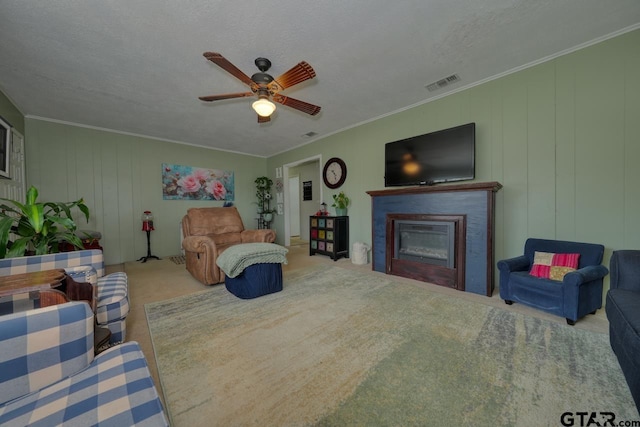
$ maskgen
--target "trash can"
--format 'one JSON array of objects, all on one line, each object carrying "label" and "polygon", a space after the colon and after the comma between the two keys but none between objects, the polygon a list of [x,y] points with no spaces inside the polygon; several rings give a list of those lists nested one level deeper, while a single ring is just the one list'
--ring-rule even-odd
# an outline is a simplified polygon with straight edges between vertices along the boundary
[{"label": "trash can", "polygon": [[359,265],[363,265],[368,263],[368,257],[367,253],[370,249],[370,246],[365,243],[361,242],[354,242],[353,247],[351,259],[353,264]]}]

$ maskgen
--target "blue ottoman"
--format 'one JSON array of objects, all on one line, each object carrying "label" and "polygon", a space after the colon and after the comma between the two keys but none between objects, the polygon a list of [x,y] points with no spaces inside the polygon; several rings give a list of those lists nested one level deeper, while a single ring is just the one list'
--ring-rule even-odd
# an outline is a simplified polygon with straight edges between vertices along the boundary
[{"label": "blue ottoman", "polygon": [[270,263],[268,264],[255,264],[245,268],[243,272],[234,278],[225,277],[225,286],[227,290],[237,297],[243,299],[252,299],[264,295],[281,291],[283,288],[282,269],[281,264]]},{"label": "blue ottoman", "polygon": [[264,295],[281,291],[283,287],[282,264],[287,263],[286,254],[289,250],[276,244],[259,242],[234,245],[224,250],[217,259],[216,263],[225,274],[225,286],[227,290],[237,297],[244,299],[251,299]]}]

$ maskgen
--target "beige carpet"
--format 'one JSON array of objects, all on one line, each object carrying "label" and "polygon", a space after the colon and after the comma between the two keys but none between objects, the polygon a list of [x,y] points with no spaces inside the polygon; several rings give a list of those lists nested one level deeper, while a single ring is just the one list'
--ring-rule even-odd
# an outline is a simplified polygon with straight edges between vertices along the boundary
[{"label": "beige carpet", "polygon": [[330,266],[323,266],[287,271],[284,291],[252,300],[239,300],[220,286],[178,298],[145,304],[165,398],[174,426],[235,425],[557,425],[564,411],[603,410],[614,412],[618,419],[634,419],[638,416],[606,336],[516,312],[470,301],[461,292],[447,295],[389,276]]},{"label": "beige carpet", "polygon": [[[209,288],[192,278],[183,265],[177,265],[165,258],[161,260],[150,260],[146,263],[133,261],[122,264],[107,266],[107,272],[126,271],[129,277],[129,288],[130,310],[127,320],[127,341],[135,341],[139,342],[147,360],[153,378],[161,398],[164,399],[155,361],[155,356],[145,315],[144,304],[196,293]],[[566,320],[520,304],[508,306],[499,298],[497,288],[492,298],[466,292],[462,292],[405,278],[393,277],[398,281],[427,289],[433,292],[458,298],[478,304],[496,307],[564,325]],[[289,263],[282,267],[286,278],[289,271],[303,268],[311,268],[318,265],[326,268],[337,266],[367,273],[371,272],[371,264],[363,265],[353,265],[349,259],[341,259],[335,262],[328,257],[319,255],[309,256],[308,246],[291,246],[287,255]],[[608,323],[603,309],[598,311],[595,315],[590,315],[578,321],[574,328],[589,331],[608,334]],[[375,275],[386,276],[380,273],[371,273]]]},{"label": "beige carpet", "polygon": [[303,239],[299,236],[291,236],[290,241],[290,246],[306,246],[308,249],[309,241],[304,239]]}]

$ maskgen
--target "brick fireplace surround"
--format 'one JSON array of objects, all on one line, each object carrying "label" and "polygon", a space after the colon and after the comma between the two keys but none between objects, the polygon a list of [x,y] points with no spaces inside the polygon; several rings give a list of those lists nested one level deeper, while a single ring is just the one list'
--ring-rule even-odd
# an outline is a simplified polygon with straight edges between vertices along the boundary
[{"label": "brick fireplace surround", "polygon": [[[387,273],[388,261],[387,247],[393,246],[387,243],[387,224],[389,218],[399,214],[440,215],[455,215],[464,217],[465,237],[464,262],[462,268],[465,280],[459,280],[458,289],[491,297],[494,290],[493,271],[493,241],[495,193],[503,187],[499,182],[476,183],[412,187],[395,189],[368,191],[372,199],[372,270]],[[423,277],[423,281],[432,282],[428,277]],[[417,277],[406,275],[412,278]]]}]

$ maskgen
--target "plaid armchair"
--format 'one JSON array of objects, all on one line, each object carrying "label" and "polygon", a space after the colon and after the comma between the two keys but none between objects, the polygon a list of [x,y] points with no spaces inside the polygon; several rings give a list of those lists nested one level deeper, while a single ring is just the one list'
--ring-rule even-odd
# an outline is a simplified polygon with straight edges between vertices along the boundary
[{"label": "plaid armchair", "polygon": [[0,316],[0,425],[25,426],[47,426],[56,425],[77,426],[100,425],[131,425],[164,426],[168,425],[163,409],[143,355],[138,344],[133,342],[115,346],[94,357],[93,340],[94,320],[89,305],[84,302],[70,302],[49,307]]},{"label": "plaid armchair", "polygon": [[[105,275],[103,252],[99,250],[83,250],[78,251],[50,254],[0,259],[0,276],[4,276],[25,273],[61,268],[68,269],[81,266],[90,266],[95,270],[97,278],[96,289],[97,287],[96,321],[99,326],[106,327],[111,331],[110,344],[124,342],[126,338],[126,318],[129,312],[128,283],[126,273],[118,272]],[[11,297],[0,298],[0,314],[5,314],[31,308],[38,308],[23,297],[15,296]]]}]

